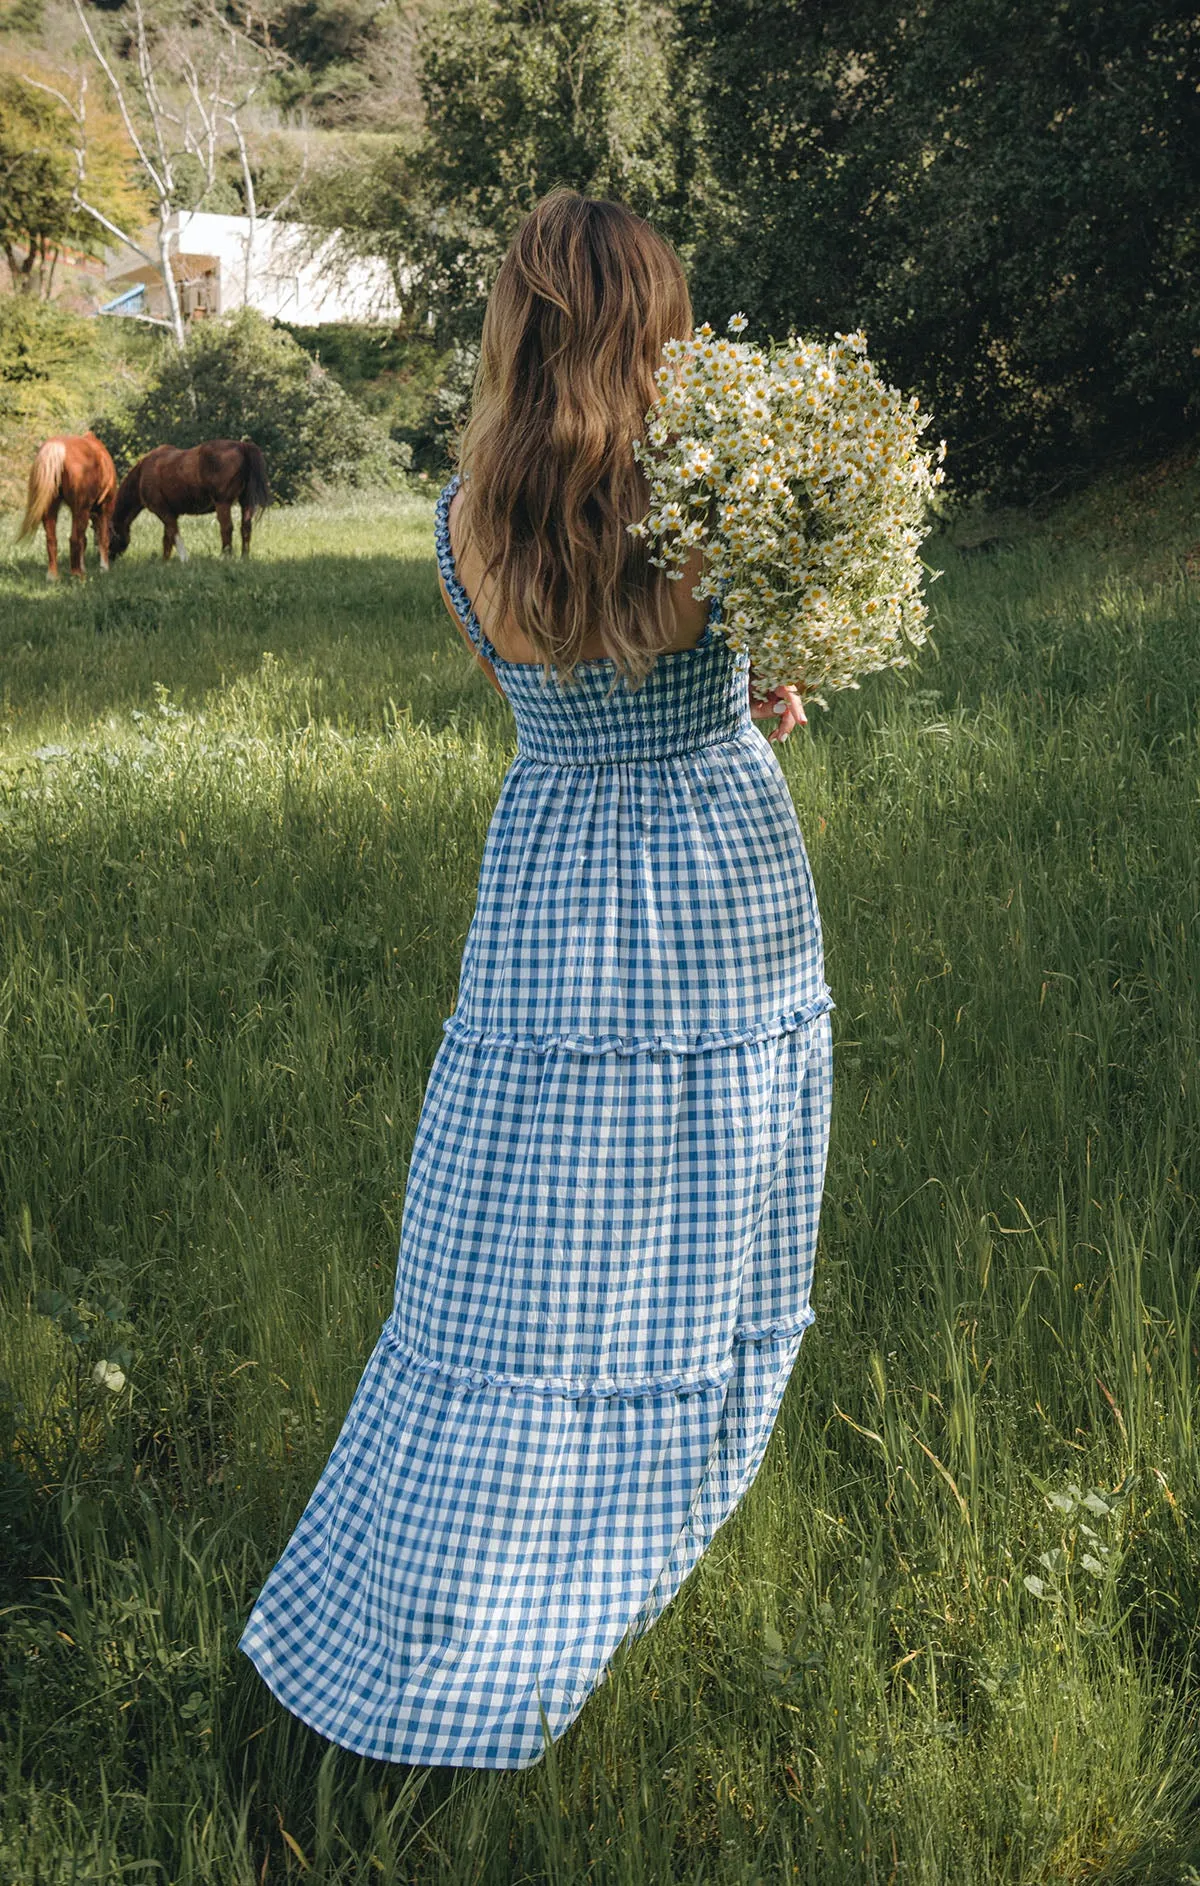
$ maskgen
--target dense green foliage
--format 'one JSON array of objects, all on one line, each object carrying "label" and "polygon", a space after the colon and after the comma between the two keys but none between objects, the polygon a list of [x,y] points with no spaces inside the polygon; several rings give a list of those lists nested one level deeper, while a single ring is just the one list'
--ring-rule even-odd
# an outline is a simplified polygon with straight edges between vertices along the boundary
[{"label": "dense green foliage", "polygon": [[431,307],[444,329],[467,339],[477,329],[483,293],[519,216],[554,183],[620,196],[654,218],[685,252],[699,312],[717,323],[744,308],[758,333],[823,335],[861,325],[891,377],[922,395],[950,440],[950,474],[962,488],[1031,489],[1073,482],[1107,454],[1157,446],[1195,431],[1200,414],[1200,112],[1200,20],[1169,0],[954,0],[932,7],[778,0],[603,1],[454,0],[432,13],[421,38],[424,138],[370,160],[358,192],[342,189],[337,212],[354,241],[408,267],[413,305]]},{"label": "dense green foliage", "polygon": [[367,486],[393,483],[411,456],[313,360],[291,335],[247,309],[228,319],[193,325],[184,349],[163,346],[154,372],[132,402],[109,412],[94,425],[112,451],[120,470],[160,442],[185,447],[211,438],[253,438],[265,454],[274,494],[285,502],[329,486]]},{"label": "dense green foliage", "polygon": [[411,453],[413,469],[435,473],[444,470],[449,458],[448,429],[443,418],[439,394],[453,361],[453,353],[439,347],[434,336],[407,323],[396,328],[344,323],[309,327],[281,324],[364,408],[387,426],[390,437]]},{"label": "dense green foliage", "polygon": [[14,510],[23,500],[26,476],[35,449],[48,434],[83,430],[101,397],[111,398],[117,389],[138,384],[156,351],[157,341],[144,329],[131,324],[101,323],[29,296],[0,296],[0,507]]},{"label": "dense green foliage", "polygon": [[0,419],[9,420],[24,410],[31,398],[42,398],[48,412],[68,401],[66,387],[82,353],[93,359],[101,352],[102,331],[94,323],[50,305],[15,295],[0,298]]},{"label": "dense green foliage", "polygon": [[272,85],[275,97],[289,114],[302,107],[305,117],[325,126],[378,125],[393,133],[411,119],[417,103],[412,71],[416,24],[412,0],[284,0],[271,17],[271,38],[289,58]]},{"label": "dense green foliage", "polygon": [[1200,22],[1193,11],[1158,0],[1065,0],[1031,6],[1024,0],[955,0],[933,7],[827,4],[799,9],[786,0],[681,0],[684,36],[726,214],[711,219],[697,256],[696,291],[712,318],[744,305],[760,330],[867,327],[873,349],[903,384],[921,389],[950,437],[958,480],[1015,485],[1072,479],[1103,450],[1172,437],[1200,420],[1200,207],[1195,184],[1200,171]]},{"label": "dense green foliage", "polygon": [[421,84],[426,126],[419,144],[396,146],[368,166],[359,190],[331,204],[332,213],[361,248],[387,255],[404,281],[414,320],[432,314],[440,337],[476,338],[487,288],[518,219],[546,190],[564,181],[593,193],[616,195],[645,213],[656,209],[673,189],[675,162],[668,54],[671,26],[668,7],[643,0],[450,0],[429,15],[421,39]]},{"label": "dense green foliage", "polygon": [[433,185],[447,201],[456,192],[472,221],[503,239],[510,219],[564,177],[593,194],[613,195],[646,212],[661,201],[673,184],[672,120],[662,37],[671,29],[668,10],[641,0],[502,0],[457,0],[430,20],[422,42],[422,84],[430,136],[423,156],[434,159]]},{"label": "dense green foliage", "polygon": [[276,1707],[233,1648],[247,1607],[312,1487],[388,1305],[408,1150],[427,1069],[449,1009],[489,811],[512,748],[511,724],[444,619],[429,551],[429,508],[401,498],[268,514],[248,566],[158,567],[150,528],[108,580],[48,594],[33,550],[0,567],[0,1291],[2,1603],[0,1878],[103,1886],[145,1877],[216,1886],[302,1878],[329,1886],[579,1885],[1035,1886],[1089,1880],[1180,1886],[1200,1862],[1196,1369],[1198,922],[1196,748],[1200,612],[1185,561],[1199,492],[1193,475],[1130,499],[1111,488],[993,556],[938,550],[937,644],[919,668],[844,698],[781,754],[811,850],[837,999],[838,1096],[811,1329],[760,1481],[660,1625],[627,1653],[549,1761],[524,1775],[404,1773],[334,1753]]}]

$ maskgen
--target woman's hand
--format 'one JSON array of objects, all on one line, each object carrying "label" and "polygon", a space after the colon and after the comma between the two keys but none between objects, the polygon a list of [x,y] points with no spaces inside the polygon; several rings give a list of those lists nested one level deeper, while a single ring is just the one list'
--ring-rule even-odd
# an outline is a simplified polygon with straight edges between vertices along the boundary
[{"label": "woman's hand", "polygon": [[754,680],[751,676],[750,691],[750,709],[752,718],[759,720],[777,718],[777,725],[773,731],[768,731],[766,736],[770,742],[779,742],[785,739],[797,725],[808,725],[800,692],[793,686],[780,686],[761,698],[755,692]]}]

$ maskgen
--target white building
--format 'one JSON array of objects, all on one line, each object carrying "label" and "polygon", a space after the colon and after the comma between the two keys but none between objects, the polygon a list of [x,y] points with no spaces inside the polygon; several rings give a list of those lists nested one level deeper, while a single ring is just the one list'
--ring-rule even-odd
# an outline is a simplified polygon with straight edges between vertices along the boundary
[{"label": "white building", "polygon": [[[253,228],[248,217],[198,212],[176,212],[168,226],[171,263],[185,320],[223,315],[248,305],[266,316],[306,327],[336,322],[385,322],[398,320],[401,310],[391,273],[381,258],[364,258],[348,263],[335,259],[337,234],[321,236],[298,224],[259,219]],[[104,278],[111,298],[100,312],[169,318],[162,270],[126,245],[110,252]],[[160,249],[156,227],[138,237],[141,248],[154,257]]]}]

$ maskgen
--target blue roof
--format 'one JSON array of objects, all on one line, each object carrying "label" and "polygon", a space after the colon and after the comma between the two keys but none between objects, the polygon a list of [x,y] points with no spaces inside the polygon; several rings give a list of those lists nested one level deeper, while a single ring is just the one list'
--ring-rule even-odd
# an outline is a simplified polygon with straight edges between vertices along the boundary
[{"label": "blue roof", "polygon": [[137,310],[144,304],[146,291],[144,284],[137,284],[119,296],[105,304],[101,305],[97,311],[100,314],[120,314],[131,313]]}]

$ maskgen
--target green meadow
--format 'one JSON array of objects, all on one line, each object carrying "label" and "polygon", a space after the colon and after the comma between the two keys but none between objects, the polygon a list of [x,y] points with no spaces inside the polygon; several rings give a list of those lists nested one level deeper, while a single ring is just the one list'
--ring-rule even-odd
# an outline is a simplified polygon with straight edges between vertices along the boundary
[{"label": "green meadow", "polygon": [[943,1886],[1200,1881],[1200,1307],[1197,1303],[1200,588],[1190,556],[1200,477],[1179,468],[1164,478],[1104,487],[976,552],[933,545],[935,640],[918,667],[839,699],[781,751],[813,863],[838,1011],[835,1119],[811,1328],[759,1481],[657,1628],[624,1651],[568,1736],[519,1775],[391,1769],[334,1750],[281,1711],[234,1648],[247,1609],[312,1489],[389,1304],[408,1154],[428,1068],[450,1009],[489,814],[514,746],[511,722],[448,625],[437,594],[426,497],[392,495],[269,513],[248,564],[220,562],[212,520],[185,522],[190,564],[161,566],[150,522],[108,579],[47,587],[39,545],[0,548],[0,1875],[3,1886],[534,1885]]}]

